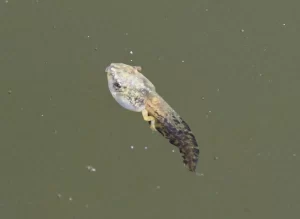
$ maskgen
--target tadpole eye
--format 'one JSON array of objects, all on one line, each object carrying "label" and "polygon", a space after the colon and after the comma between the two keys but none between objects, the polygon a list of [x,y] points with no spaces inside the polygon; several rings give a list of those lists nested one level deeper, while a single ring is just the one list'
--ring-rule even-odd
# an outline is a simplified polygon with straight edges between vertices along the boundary
[{"label": "tadpole eye", "polygon": [[114,88],[119,89],[121,88],[121,86],[118,82],[114,82],[113,84]]}]

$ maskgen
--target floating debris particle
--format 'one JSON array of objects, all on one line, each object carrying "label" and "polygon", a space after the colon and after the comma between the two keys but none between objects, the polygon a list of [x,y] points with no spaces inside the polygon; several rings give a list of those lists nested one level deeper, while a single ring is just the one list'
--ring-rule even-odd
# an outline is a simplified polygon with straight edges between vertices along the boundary
[{"label": "floating debris particle", "polygon": [[95,172],[96,170],[93,166],[89,165],[87,165],[86,168],[91,172]]},{"label": "floating debris particle", "polygon": [[196,172],[196,175],[199,176],[205,176],[203,175],[205,174],[201,173]]}]

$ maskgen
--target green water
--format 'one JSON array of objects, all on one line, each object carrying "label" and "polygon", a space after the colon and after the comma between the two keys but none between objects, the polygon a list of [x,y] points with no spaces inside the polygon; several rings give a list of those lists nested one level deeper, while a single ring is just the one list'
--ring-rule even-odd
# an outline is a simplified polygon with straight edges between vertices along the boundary
[{"label": "green water", "polygon": [[[0,219],[59,219],[128,218],[132,219],[173,218],[233,219],[256,218],[299,218],[299,167],[300,163],[299,134],[299,48],[299,3],[295,1],[227,1],[81,1],[61,0],[17,1],[0,1],[0,129],[2,134],[0,140]],[[157,133],[152,133],[141,114],[128,111],[120,107],[110,95],[104,70],[112,61],[143,66],[143,72],[153,83],[158,91],[189,124],[198,141],[201,152],[196,176],[184,169],[179,152]]]}]

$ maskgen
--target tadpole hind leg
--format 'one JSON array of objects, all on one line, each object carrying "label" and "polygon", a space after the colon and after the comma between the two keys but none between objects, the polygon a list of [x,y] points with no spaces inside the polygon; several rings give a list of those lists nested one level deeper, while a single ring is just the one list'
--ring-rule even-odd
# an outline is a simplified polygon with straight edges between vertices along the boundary
[{"label": "tadpole hind leg", "polygon": [[152,131],[156,131],[155,124],[155,118],[153,116],[149,116],[148,112],[145,108],[142,112],[143,118],[146,122],[147,120],[150,125],[150,127]]}]

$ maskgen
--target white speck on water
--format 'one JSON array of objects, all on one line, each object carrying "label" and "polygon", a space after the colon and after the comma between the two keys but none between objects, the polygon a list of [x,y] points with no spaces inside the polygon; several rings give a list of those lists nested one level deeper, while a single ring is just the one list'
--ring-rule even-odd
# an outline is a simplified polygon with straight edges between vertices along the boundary
[{"label": "white speck on water", "polygon": [[87,165],[86,168],[91,172],[95,172],[97,170],[95,168],[90,165]]},{"label": "white speck on water", "polygon": [[134,146],[130,146],[131,149],[134,149]]},{"label": "white speck on water", "polygon": [[149,148],[146,146],[143,148],[146,150]]},{"label": "white speck on water", "polygon": [[132,62],[133,62],[133,60],[129,60]]},{"label": "white speck on water", "polygon": [[159,56],[158,59],[159,61],[164,60],[164,56]]},{"label": "white speck on water", "polygon": [[294,152],[293,156],[295,157],[296,155]]},{"label": "white speck on water", "polygon": [[73,199],[72,197],[69,197],[69,200],[70,202],[74,200]]},{"label": "white speck on water", "polygon": [[57,192],[57,196],[60,200],[62,198],[62,194],[58,193]]},{"label": "white speck on water", "polygon": [[156,189],[160,189],[161,188],[158,184],[156,187]]},{"label": "white speck on water", "polygon": [[244,32],[246,31],[243,29],[241,29],[242,34]]},{"label": "white speck on water", "polygon": [[184,63],[186,61],[183,60],[180,62]]},{"label": "white speck on water", "polygon": [[45,115],[41,114],[41,118],[42,117]]},{"label": "white speck on water", "polygon": [[130,51],[130,54],[133,54],[133,51]]},{"label": "white speck on water", "polygon": [[208,10],[209,9],[205,9],[206,13]]},{"label": "white speck on water", "polygon": [[130,35],[128,34],[130,33],[125,33],[126,36]]},{"label": "white speck on water", "polygon": [[175,153],[175,150],[173,148],[172,152]]},{"label": "white speck on water", "polygon": [[8,0],[5,0],[6,5],[8,2]]},{"label": "white speck on water", "polygon": [[281,25],[285,26],[287,24],[284,23]]},{"label": "white speck on water", "polygon": [[217,91],[218,92],[221,90],[218,88]]}]

